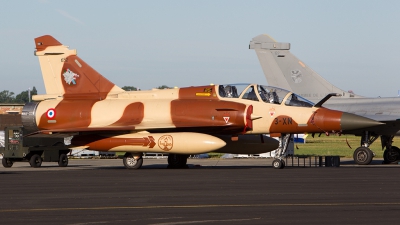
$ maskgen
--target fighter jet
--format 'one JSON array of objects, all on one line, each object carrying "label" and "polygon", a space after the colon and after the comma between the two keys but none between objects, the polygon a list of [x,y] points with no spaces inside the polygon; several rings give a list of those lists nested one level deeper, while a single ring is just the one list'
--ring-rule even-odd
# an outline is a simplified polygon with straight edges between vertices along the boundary
[{"label": "fighter jet", "polygon": [[396,97],[384,98],[367,98],[338,88],[326,80],[314,71],[290,52],[290,43],[283,43],[277,42],[268,35],[264,34],[254,37],[250,42],[249,48],[255,50],[266,78],[269,85],[278,86],[293,91],[302,96],[310,100],[317,100],[329,93],[339,93],[341,97],[329,99],[323,106],[327,108],[338,110],[363,116],[372,119],[383,122],[384,125],[363,129],[362,134],[354,133],[361,136],[361,146],[354,151],[354,161],[359,164],[369,164],[375,154],[368,148],[375,140],[381,137],[382,149],[385,149],[384,154],[384,162],[389,163],[400,160],[400,150],[397,146],[392,146],[393,138],[400,129],[400,98]]},{"label": "fighter jet", "polygon": [[[282,137],[281,152],[286,150],[288,138],[291,133],[310,132],[343,132],[381,124],[379,122],[359,116],[319,107],[319,103],[315,105],[295,94],[275,88],[255,84],[243,85],[206,85],[172,89],[140,91],[125,91],[108,80],[77,56],[76,50],[71,50],[48,34],[35,39],[36,50],[35,54],[39,60],[47,94],[33,96],[35,102],[29,103],[23,108],[22,119],[25,128],[29,134],[44,133],[51,135],[59,133],[71,133],[71,147],[103,151],[122,151],[126,153],[123,159],[124,166],[129,169],[139,169],[143,162],[142,154],[146,152],[156,152],[169,153],[168,164],[172,167],[186,167],[187,155],[204,153],[212,151],[234,153],[258,153],[271,151],[278,147],[278,142],[264,136],[263,133]],[[272,165],[276,168],[284,168],[284,163],[281,153]]]}]

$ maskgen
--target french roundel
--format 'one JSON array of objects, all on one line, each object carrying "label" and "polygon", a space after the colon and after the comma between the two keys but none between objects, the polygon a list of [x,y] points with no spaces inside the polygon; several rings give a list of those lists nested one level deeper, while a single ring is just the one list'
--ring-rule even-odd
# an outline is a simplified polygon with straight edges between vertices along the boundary
[{"label": "french roundel", "polygon": [[56,113],[55,109],[53,108],[51,108],[47,110],[46,115],[48,119],[53,119],[55,117]]}]

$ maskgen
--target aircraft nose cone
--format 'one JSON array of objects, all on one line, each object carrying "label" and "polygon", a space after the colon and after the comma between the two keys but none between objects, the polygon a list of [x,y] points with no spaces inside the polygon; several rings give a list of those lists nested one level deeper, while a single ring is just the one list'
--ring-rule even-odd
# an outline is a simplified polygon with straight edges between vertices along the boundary
[{"label": "aircraft nose cone", "polygon": [[344,130],[353,130],[358,129],[375,126],[383,124],[383,123],[367,118],[353,114],[344,112],[341,117],[341,129]]}]

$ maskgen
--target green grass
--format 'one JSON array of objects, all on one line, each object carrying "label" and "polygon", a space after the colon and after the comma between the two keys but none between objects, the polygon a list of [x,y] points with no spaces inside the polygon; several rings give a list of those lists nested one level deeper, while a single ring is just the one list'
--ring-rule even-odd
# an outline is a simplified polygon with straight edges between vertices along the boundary
[{"label": "green grass", "polygon": [[209,158],[219,158],[225,154],[226,153],[218,153],[210,152],[209,154],[208,152]]},{"label": "green grass", "polygon": [[[343,136],[333,135],[329,136],[321,135],[321,137],[314,136],[316,137],[312,138],[310,134],[306,139],[306,143],[304,144],[295,143],[295,155],[309,155],[314,156],[318,155],[320,156],[331,155],[335,155],[352,158],[354,153],[355,149],[359,147],[360,143],[361,137],[357,137],[353,135],[341,135]],[[377,158],[383,158],[383,151],[381,145],[380,138],[379,138],[369,147],[375,154]],[[396,142],[396,138],[394,138],[394,142]],[[348,143],[350,146],[349,148]],[[392,144],[395,145],[395,143]]]}]

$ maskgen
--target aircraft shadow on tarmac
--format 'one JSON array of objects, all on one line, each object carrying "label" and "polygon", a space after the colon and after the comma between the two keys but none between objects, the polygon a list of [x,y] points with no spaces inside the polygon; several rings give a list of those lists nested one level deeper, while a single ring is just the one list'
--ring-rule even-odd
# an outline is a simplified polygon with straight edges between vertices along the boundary
[{"label": "aircraft shadow on tarmac", "polygon": [[[216,161],[211,164],[209,163],[201,164],[197,163],[193,164],[187,164],[187,168],[168,168],[168,164],[160,163],[162,164],[153,164],[143,165],[141,169],[152,170],[161,170],[165,169],[176,170],[183,170],[188,169],[192,170],[201,169],[234,169],[238,170],[257,169],[261,169],[259,168],[275,171],[270,164],[266,162],[265,165],[260,164],[254,165],[222,165]],[[311,164],[308,162],[303,163],[300,159],[300,162],[294,161],[292,166],[292,160],[287,160],[285,168],[289,169],[308,168],[372,168],[386,168],[391,167],[396,168],[400,166],[398,163],[386,164],[382,164],[383,160],[381,159],[377,159],[372,161],[370,165],[359,165],[355,164],[353,160],[341,160],[339,167],[334,166],[330,167],[323,166],[321,167],[313,160]],[[110,165],[106,163],[105,165],[98,164],[98,165],[89,164],[82,163],[84,164],[70,164],[65,170],[72,169],[87,169],[110,170],[127,170],[123,165]],[[33,172],[36,171],[40,171],[43,169],[54,169],[63,170],[65,169],[60,168],[57,164],[42,165],[41,168],[31,168],[28,164],[25,166],[19,166],[19,168],[24,169],[28,169]],[[0,174],[12,174],[16,171],[6,171],[2,170]]]},{"label": "aircraft shadow on tarmac", "polygon": [[1,173],[0,171],[0,175],[6,175],[9,174],[7,175],[21,174],[18,172],[14,172],[2,171]]},{"label": "aircraft shadow on tarmac", "polygon": [[[150,165],[145,165],[140,168],[145,169],[160,169],[179,170],[184,170],[191,169],[189,170],[198,169],[248,169],[272,167],[270,166],[256,166],[258,165],[252,166],[224,166],[202,165],[188,164],[186,168],[168,168],[168,164],[154,164]],[[103,167],[99,166],[94,168],[101,169],[121,169],[126,170],[125,167],[121,166],[111,166]]]}]

